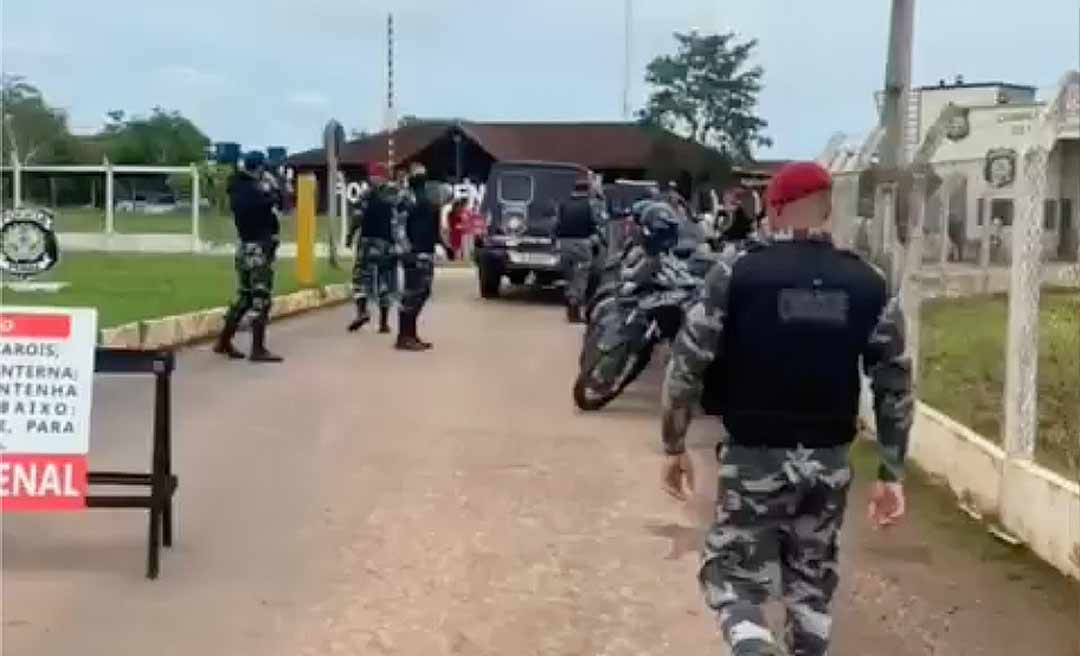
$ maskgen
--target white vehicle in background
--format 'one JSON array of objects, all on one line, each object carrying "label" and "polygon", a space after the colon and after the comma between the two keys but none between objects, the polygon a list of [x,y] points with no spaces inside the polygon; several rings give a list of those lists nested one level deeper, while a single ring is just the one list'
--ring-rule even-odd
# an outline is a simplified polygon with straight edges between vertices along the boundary
[{"label": "white vehicle in background", "polygon": [[175,212],[179,209],[175,196],[168,193],[150,193],[144,194],[140,193],[135,195],[133,199],[122,200],[115,203],[114,207],[115,211],[139,213],[157,215]]}]

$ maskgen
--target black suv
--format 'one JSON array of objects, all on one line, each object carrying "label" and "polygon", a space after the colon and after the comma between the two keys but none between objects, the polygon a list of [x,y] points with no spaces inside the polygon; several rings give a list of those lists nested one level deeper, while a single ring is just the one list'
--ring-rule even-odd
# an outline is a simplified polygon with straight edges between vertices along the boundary
[{"label": "black suv", "polygon": [[483,298],[497,298],[503,275],[507,276],[512,284],[524,284],[531,273],[536,284],[551,286],[563,277],[554,233],[559,205],[571,195],[576,180],[587,178],[590,174],[588,169],[577,164],[523,161],[496,162],[490,172],[482,205],[487,224],[487,233],[479,243],[476,252],[480,291]]}]

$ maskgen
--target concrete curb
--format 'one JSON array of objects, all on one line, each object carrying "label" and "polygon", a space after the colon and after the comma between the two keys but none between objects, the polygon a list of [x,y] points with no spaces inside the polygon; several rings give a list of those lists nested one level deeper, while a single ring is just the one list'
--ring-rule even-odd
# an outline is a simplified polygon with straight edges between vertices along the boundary
[{"label": "concrete curb", "polygon": [[[140,321],[100,330],[99,345],[106,347],[148,350],[152,349],[176,347],[213,337],[223,329],[226,308],[219,307],[183,314]],[[340,283],[295,292],[274,297],[270,315],[272,319],[279,319],[346,302],[351,296],[348,284]]]},{"label": "concrete curb", "polygon": [[[983,520],[992,533],[996,523],[1019,538],[1034,554],[1068,576],[1080,580],[1080,485],[1063,477],[1032,461],[1012,458],[993,442],[926,404],[918,402],[908,458],[926,472],[941,479],[951,490],[964,510]],[[873,413],[864,411],[863,420],[869,426],[873,427]]]}]

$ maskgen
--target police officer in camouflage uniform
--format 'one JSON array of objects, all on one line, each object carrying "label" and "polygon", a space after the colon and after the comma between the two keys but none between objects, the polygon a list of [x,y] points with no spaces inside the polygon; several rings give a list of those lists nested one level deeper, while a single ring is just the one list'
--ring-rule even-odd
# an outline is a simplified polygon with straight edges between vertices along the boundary
[{"label": "police officer in camouflage uniform", "polygon": [[273,186],[264,182],[265,160],[261,152],[252,152],[245,156],[243,166],[229,181],[228,191],[238,237],[235,261],[238,283],[236,298],[227,310],[224,328],[213,348],[215,352],[236,360],[245,357],[231,343],[243,317],[250,311],[255,311],[251,325],[252,343],[249,359],[253,362],[281,362],[282,358],[270,352],[265,345],[266,333],[271,306],[274,271],[273,266],[279,241],[279,223],[275,209],[282,201]]},{"label": "police officer in camouflage uniform", "polygon": [[[396,296],[398,281],[398,256],[400,252],[397,235],[399,218],[404,198],[396,186],[388,182],[386,167],[380,164],[374,164],[368,174],[372,186],[354,218],[346,242],[356,241],[355,259],[352,274],[353,296],[357,311],[356,318],[347,326],[348,332],[355,332],[369,322],[368,302],[372,295],[376,297],[379,310],[379,333],[390,333],[389,315]],[[357,231],[360,237],[355,239]]]},{"label": "police officer in camouflage uniform", "polygon": [[407,206],[404,223],[405,239],[407,248],[402,259],[404,271],[404,287],[399,318],[399,332],[395,348],[407,351],[423,351],[432,348],[432,344],[419,338],[417,331],[418,316],[431,294],[434,271],[434,251],[439,239],[439,211],[426,189],[427,181],[426,172],[422,166],[417,165],[412,168],[410,183],[411,194]]},{"label": "police officer in camouflage uniform", "polygon": [[586,297],[593,268],[594,251],[599,239],[599,230],[602,218],[590,193],[591,185],[589,180],[577,180],[570,198],[559,205],[555,231],[566,283],[565,296],[567,308],[567,319],[572,323],[582,323],[581,309],[587,301]]},{"label": "police officer in camouflage uniform", "polygon": [[781,654],[760,607],[768,596],[770,566],[780,565],[782,597],[787,613],[786,652],[795,656],[821,656],[828,652],[831,623],[829,605],[837,584],[837,542],[852,477],[848,452],[855,435],[860,389],[859,362],[871,381],[881,462],[868,513],[877,527],[891,525],[904,514],[903,467],[913,413],[911,366],[905,354],[904,321],[896,298],[890,298],[884,276],[857,256],[834,247],[827,232],[831,183],[828,173],[814,163],[789,163],[776,173],[769,190],[771,235],[726,257],[711,270],[699,301],[691,308],[673,349],[663,388],[664,488],[679,499],[693,489],[693,475],[684,440],[694,403],[720,409],[730,440],[719,449],[720,473],[716,520],[707,536],[699,578],[707,604],[718,614],[722,633],[735,656]]}]

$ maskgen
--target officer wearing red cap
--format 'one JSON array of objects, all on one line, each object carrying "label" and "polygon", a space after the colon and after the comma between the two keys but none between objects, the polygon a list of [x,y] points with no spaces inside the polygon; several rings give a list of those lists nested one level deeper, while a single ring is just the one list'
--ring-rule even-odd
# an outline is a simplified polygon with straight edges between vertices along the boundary
[{"label": "officer wearing red cap", "polygon": [[831,624],[829,605],[837,584],[837,541],[852,474],[847,455],[856,431],[862,367],[872,383],[881,464],[869,505],[869,518],[876,528],[891,525],[904,515],[903,465],[913,413],[910,363],[905,354],[904,323],[897,300],[889,297],[885,277],[854,254],[833,247],[829,232],[831,177],[815,163],[796,162],[779,169],[767,190],[768,224],[764,238],[726,256],[710,272],[700,301],[693,306],[674,345],[664,382],[662,436],[665,453],[662,484],[671,495],[684,499],[693,489],[693,471],[684,440],[694,406],[721,416],[729,437],[719,450],[720,477],[716,519],[707,537],[699,578],[707,604],[718,614],[724,637],[736,655],[775,654],[777,647],[760,606],[769,596],[770,571],[779,565],[787,623],[787,651],[804,656],[827,654]]},{"label": "officer wearing red cap", "polygon": [[353,218],[346,241],[347,245],[354,240],[356,233],[361,234],[357,240],[352,278],[353,299],[356,306],[356,317],[347,325],[348,332],[355,332],[370,321],[368,307],[369,301],[373,296],[379,308],[379,333],[390,333],[389,320],[391,308],[395,301],[398,283],[398,238],[395,234],[402,203],[402,195],[388,180],[388,170],[385,164],[377,162],[368,166],[369,190],[353,214]]}]

